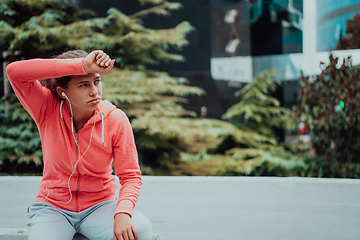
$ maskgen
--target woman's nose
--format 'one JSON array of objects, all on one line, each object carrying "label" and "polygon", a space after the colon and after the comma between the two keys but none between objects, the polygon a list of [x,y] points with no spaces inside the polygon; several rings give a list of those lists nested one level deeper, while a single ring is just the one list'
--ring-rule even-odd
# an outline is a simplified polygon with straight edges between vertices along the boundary
[{"label": "woman's nose", "polygon": [[94,96],[98,94],[99,91],[98,90],[95,85],[92,85],[90,92],[90,96]]}]

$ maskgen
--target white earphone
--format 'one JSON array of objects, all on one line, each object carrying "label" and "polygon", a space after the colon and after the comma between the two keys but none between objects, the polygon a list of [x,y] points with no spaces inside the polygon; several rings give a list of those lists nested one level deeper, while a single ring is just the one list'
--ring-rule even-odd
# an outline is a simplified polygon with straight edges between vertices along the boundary
[{"label": "white earphone", "polygon": [[72,130],[71,128],[72,132],[74,131],[73,124],[73,113],[71,103],[69,99],[66,95],[65,92],[62,92],[61,95],[67,99],[69,103],[70,107],[70,111],[72,120],[71,124]]}]

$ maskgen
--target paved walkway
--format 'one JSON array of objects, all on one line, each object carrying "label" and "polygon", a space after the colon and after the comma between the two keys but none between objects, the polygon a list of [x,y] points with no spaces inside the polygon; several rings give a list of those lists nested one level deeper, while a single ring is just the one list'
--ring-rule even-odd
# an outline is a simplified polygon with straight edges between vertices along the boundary
[{"label": "paved walkway", "polygon": [[[245,177],[160,177],[144,176],[142,191],[136,208],[142,212],[152,221],[154,232],[160,235],[159,240],[222,240],[228,239],[237,240],[325,240],[360,240],[360,180],[340,179]],[[0,228],[26,228],[27,216],[26,212],[27,206],[34,201],[41,178],[37,177],[0,177]]]}]

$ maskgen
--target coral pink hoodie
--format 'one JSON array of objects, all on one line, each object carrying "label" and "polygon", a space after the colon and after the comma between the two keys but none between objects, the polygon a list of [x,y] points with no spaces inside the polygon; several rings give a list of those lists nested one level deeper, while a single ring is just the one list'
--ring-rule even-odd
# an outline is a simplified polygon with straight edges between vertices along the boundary
[{"label": "coral pink hoodie", "polygon": [[[73,75],[81,75],[86,74],[82,66],[82,58],[76,59],[37,59],[14,62],[7,66],[7,74],[11,84],[19,100],[35,121],[40,133],[42,145],[44,162],[43,177],[38,195],[36,199],[37,202],[46,202],[58,208],[74,212],[78,212],[100,202],[116,198],[116,184],[113,174],[112,163],[114,163],[115,173],[119,178],[121,186],[117,207],[115,214],[122,212],[131,215],[139,194],[141,185],[141,174],[138,163],[138,157],[131,126],[125,113],[107,101],[102,100],[95,114],[78,133],[72,132],[71,117],[66,105],[53,96],[50,90],[41,86],[37,80]],[[76,167],[76,161],[82,156]],[[78,146],[74,143],[78,140]]]}]

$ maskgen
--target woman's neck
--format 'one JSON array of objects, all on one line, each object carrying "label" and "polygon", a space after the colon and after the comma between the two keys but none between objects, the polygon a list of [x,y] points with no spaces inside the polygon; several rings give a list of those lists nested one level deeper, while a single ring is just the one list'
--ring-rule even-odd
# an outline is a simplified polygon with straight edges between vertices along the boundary
[{"label": "woman's neck", "polygon": [[[85,124],[95,113],[95,111],[82,111],[78,109],[72,109],[73,111],[73,122],[76,134]],[[70,109],[68,104],[67,104],[68,109]],[[70,110],[69,111],[70,113]]]},{"label": "woman's neck", "polygon": [[83,128],[83,127],[90,118],[94,115],[95,111],[91,113],[87,116],[83,116],[85,115],[79,116],[77,118],[76,114],[74,114],[73,121],[74,121],[74,125],[76,133],[82,128]]}]

